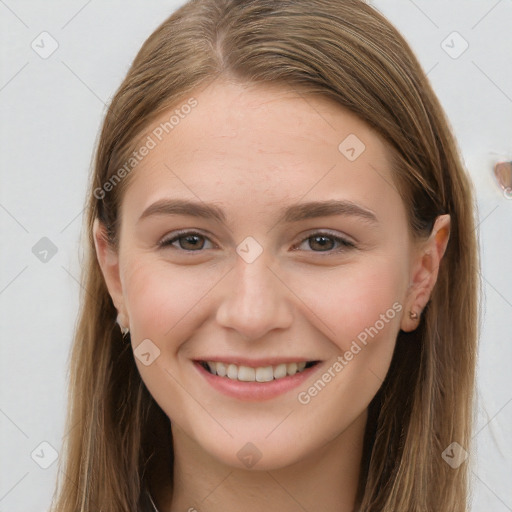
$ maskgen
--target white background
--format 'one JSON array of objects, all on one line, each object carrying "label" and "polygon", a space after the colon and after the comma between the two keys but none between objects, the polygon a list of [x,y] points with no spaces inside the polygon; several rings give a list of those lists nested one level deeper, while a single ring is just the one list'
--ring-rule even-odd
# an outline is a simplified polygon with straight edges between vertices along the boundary
[{"label": "white background", "polygon": [[[33,452],[46,455],[38,459],[41,464],[52,450],[43,441],[60,451],[64,428],[67,360],[78,306],[80,263],[80,232],[86,182],[92,159],[92,153],[105,108],[143,41],[182,1],[46,1],[0,0],[1,68],[0,84],[1,154],[0,222],[1,234],[0,313],[1,317],[0,460],[0,512],[47,511],[56,477],[56,461],[44,470],[30,457]],[[492,166],[501,159],[512,158],[512,0],[467,1],[381,0],[372,3],[400,30],[415,51],[447,113],[475,187],[478,201],[478,230],[481,246],[483,286],[475,445],[471,452],[474,487],[473,512],[512,512],[512,380],[510,366],[512,359],[512,199],[507,199],[495,181]],[[30,46],[46,30],[60,45],[51,56],[43,60]],[[58,250],[45,264],[31,250],[42,237],[48,237]],[[442,47],[450,44],[452,53],[462,49],[463,40],[447,36],[456,30],[470,46],[457,58],[452,58]]]}]

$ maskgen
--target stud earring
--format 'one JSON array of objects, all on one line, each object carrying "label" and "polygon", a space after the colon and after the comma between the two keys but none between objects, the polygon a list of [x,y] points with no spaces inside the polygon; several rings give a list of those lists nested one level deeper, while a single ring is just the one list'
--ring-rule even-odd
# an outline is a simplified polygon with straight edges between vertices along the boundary
[{"label": "stud earring", "polygon": [[128,327],[124,327],[120,322],[119,318],[119,314],[116,319],[116,322],[119,326],[123,336],[124,337],[129,333],[129,329]]},{"label": "stud earring", "polygon": [[409,311],[409,317],[414,320],[417,319],[418,319],[418,314],[417,312]]}]

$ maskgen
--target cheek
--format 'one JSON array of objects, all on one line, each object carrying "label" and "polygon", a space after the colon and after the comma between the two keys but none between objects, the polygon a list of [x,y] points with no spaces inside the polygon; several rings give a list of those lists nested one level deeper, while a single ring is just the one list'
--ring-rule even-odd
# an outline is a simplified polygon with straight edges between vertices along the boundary
[{"label": "cheek", "polygon": [[149,261],[128,273],[124,286],[128,312],[134,333],[138,339],[148,338],[156,340],[161,340],[172,332],[175,339],[188,320],[200,311],[201,300],[207,292],[209,287],[209,281],[203,278],[199,280],[191,268],[172,271],[171,266],[158,262]]},{"label": "cheek", "polygon": [[304,278],[300,286],[302,298],[307,305],[311,304],[311,310],[321,319],[323,326],[320,330],[343,352],[350,350],[354,339],[362,346],[373,344],[379,340],[389,340],[393,343],[398,331],[403,308],[402,303],[403,276],[399,264],[390,265],[389,260],[381,261],[375,259],[370,264],[341,267],[334,272],[328,272],[315,278],[315,286],[311,287],[311,281]]},{"label": "cheek", "polygon": [[402,310],[399,274],[387,265],[385,271],[376,266],[370,270],[367,269],[359,273],[354,273],[347,285],[349,292],[350,300],[343,302],[343,317],[351,320],[351,336],[361,339],[370,331],[376,336],[375,329],[386,334],[388,327],[398,323],[400,315],[396,313]]},{"label": "cheek", "polygon": [[323,429],[330,433],[327,437],[335,435],[363,412],[378,391],[389,369],[403,311],[402,299],[403,279],[402,265],[398,259],[391,266],[388,258],[372,258],[372,263],[341,267],[335,272],[326,272],[322,278],[316,280],[315,293],[309,287],[310,293],[304,300],[314,303],[314,313],[329,325],[330,330],[321,329],[336,349],[336,353],[325,366],[322,374],[307,388],[300,390],[298,402],[309,407],[308,413],[327,418]]}]

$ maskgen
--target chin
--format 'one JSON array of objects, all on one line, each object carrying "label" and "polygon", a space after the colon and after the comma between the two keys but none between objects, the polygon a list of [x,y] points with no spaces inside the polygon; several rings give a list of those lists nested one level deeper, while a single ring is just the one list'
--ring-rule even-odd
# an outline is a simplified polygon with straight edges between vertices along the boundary
[{"label": "chin", "polygon": [[209,438],[205,444],[199,443],[203,448],[207,452],[221,464],[234,468],[251,471],[258,470],[277,470],[295,464],[307,456],[307,447],[302,448],[290,435],[275,435],[274,439],[265,439],[265,434],[258,437],[244,436],[243,441],[240,437],[226,439],[222,444]]}]

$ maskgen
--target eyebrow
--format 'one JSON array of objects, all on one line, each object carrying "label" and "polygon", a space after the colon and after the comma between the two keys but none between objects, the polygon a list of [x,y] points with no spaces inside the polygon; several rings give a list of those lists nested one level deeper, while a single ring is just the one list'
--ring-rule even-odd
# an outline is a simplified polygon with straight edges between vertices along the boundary
[{"label": "eyebrow", "polygon": [[[378,224],[377,217],[373,211],[348,200],[329,200],[299,203],[279,209],[277,223],[290,223],[319,217],[339,215],[357,217],[372,224]],[[152,204],[142,213],[137,222],[154,215],[185,215],[215,220],[226,225],[227,218],[223,210],[214,204],[180,199],[162,199]]]}]

